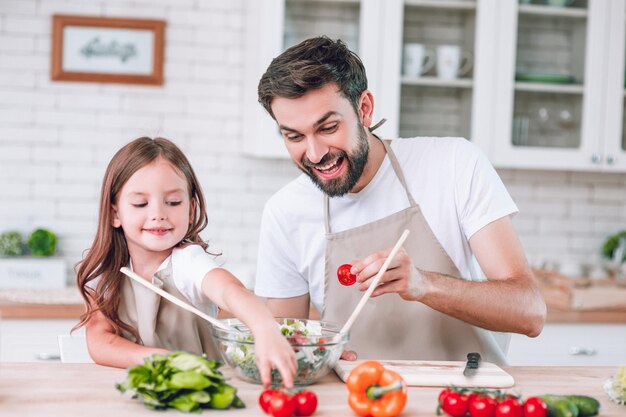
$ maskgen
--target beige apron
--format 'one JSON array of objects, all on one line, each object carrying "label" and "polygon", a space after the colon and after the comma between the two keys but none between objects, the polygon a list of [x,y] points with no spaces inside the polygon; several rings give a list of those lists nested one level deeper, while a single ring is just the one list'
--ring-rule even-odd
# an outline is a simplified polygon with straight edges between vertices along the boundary
[{"label": "beige apron", "polygon": [[[397,293],[381,295],[369,300],[351,329],[349,348],[356,351],[360,359],[465,360],[468,352],[480,352],[484,360],[497,363],[505,363],[501,349],[488,332],[441,313],[419,302],[405,301]],[[364,293],[358,290],[358,285],[344,286],[338,280],[336,271],[339,266],[383,249],[392,247],[405,229],[409,229],[411,233],[403,246],[417,268],[460,278],[459,271],[431,230],[408,188],[400,166],[387,141],[382,141],[393,168],[407,195],[409,207],[379,220],[337,233],[332,233],[330,229],[329,197],[324,195],[324,213],[327,245],[326,250],[324,305],[322,316],[324,320],[345,323]]]},{"label": "beige apron", "polygon": [[[220,359],[212,338],[210,325],[206,321],[162,298],[157,294],[136,282],[126,279],[122,288],[122,296],[118,310],[120,319],[136,328],[144,346],[162,348],[174,351],[179,350],[195,354],[206,353],[209,359]],[[171,261],[168,267],[156,273],[152,284],[185,301],[185,297],[175,287],[172,271]],[[125,333],[124,337],[134,342],[132,335]]]}]

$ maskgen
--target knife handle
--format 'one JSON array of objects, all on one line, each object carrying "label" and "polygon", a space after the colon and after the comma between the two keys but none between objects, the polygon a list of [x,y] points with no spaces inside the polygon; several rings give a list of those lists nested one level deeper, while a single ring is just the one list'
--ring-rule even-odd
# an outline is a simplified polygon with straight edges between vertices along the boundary
[{"label": "knife handle", "polygon": [[467,354],[467,360],[468,362],[472,362],[477,364],[480,362],[481,358],[480,354],[476,352],[472,352]]}]

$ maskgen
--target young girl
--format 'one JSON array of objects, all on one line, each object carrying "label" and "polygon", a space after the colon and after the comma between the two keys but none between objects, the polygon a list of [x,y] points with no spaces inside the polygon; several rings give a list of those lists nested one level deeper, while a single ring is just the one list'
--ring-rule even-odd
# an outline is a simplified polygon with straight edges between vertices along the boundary
[{"label": "young girl", "polygon": [[78,265],[77,283],[88,308],[77,327],[85,325],[89,353],[96,363],[109,366],[124,367],[142,362],[143,358],[155,353],[165,353],[171,350],[183,350],[197,354],[206,353],[217,360],[217,351],[211,338],[209,324],[124,276],[120,271],[121,267],[128,266],[147,280],[215,317],[218,307],[229,311],[248,325],[254,335],[256,359],[263,384],[269,386],[272,367],[278,368],[286,386],[291,387],[297,364],[293,350],[280,332],[269,310],[230,273],[216,263],[199,234],[208,224],[202,190],[187,159],[178,147],[166,139],[141,137],[131,142],[117,152],[108,165],[102,185],[97,234],[88,253]]}]

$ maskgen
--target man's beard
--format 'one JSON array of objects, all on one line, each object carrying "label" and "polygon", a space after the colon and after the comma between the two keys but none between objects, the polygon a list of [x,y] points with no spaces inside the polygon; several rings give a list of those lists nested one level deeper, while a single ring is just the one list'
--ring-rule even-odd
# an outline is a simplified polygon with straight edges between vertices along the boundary
[{"label": "man's beard", "polygon": [[[300,170],[307,174],[318,188],[330,197],[337,197],[345,195],[354,187],[361,177],[368,160],[369,148],[369,144],[367,134],[362,124],[358,123],[358,144],[357,148],[353,154],[349,155],[344,151],[326,154],[317,164],[314,164],[304,156],[301,161],[302,167],[299,166]],[[313,166],[322,166],[333,160],[337,160],[339,158],[345,158],[346,162],[347,174],[337,178],[326,180],[319,177],[314,170]]]}]

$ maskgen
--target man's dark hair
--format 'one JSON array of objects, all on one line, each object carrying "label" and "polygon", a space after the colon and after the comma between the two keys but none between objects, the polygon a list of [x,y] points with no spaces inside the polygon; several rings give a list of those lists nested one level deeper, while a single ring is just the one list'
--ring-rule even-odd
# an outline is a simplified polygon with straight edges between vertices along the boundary
[{"label": "man's dark hair", "polygon": [[297,98],[302,96],[310,90],[318,89],[329,83],[335,83],[341,92],[350,102],[357,113],[361,93],[367,89],[367,80],[364,66],[359,57],[353,52],[340,40],[333,40],[325,36],[308,39],[288,49],[273,60],[261,78],[258,87],[258,100],[273,118],[275,118],[270,106],[275,97],[291,98]]}]

